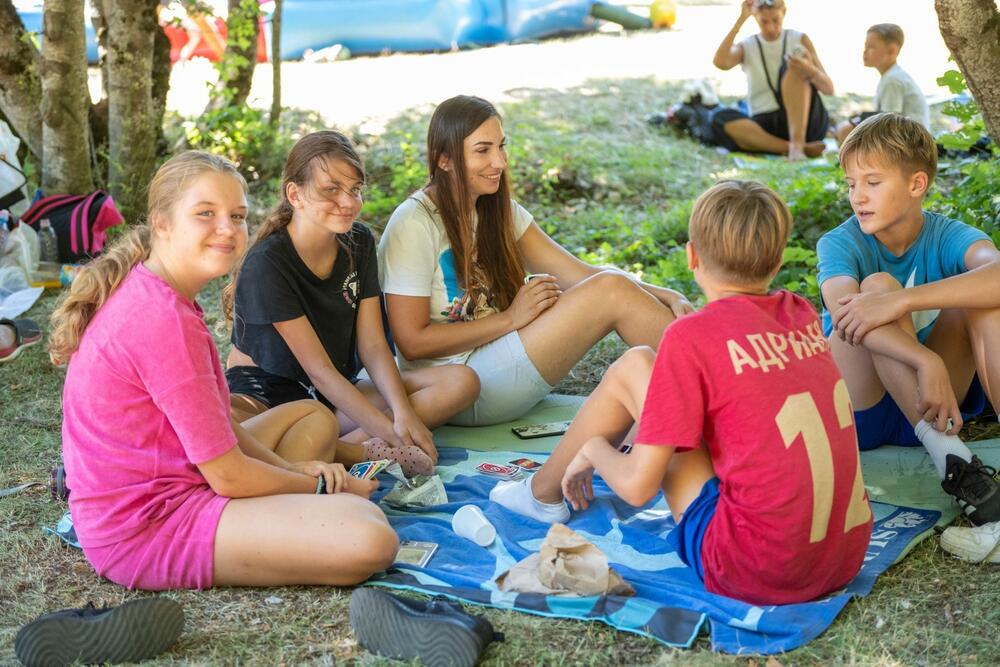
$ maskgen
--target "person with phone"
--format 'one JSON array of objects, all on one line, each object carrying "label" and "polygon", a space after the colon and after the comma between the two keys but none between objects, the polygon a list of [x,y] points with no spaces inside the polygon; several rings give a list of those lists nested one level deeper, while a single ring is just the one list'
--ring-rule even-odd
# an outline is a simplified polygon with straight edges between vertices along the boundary
[{"label": "person with phone", "polygon": [[[824,148],[823,139],[828,130],[829,118],[820,94],[834,95],[834,86],[821,63],[812,42],[804,32],[783,28],[786,6],[784,0],[743,0],[740,16],[720,44],[713,60],[716,67],[726,71],[740,64],[746,74],[748,85],[747,112],[728,107],[720,109],[711,117],[718,143],[731,150],[783,154],[793,161],[822,154]],[[751,15],[757,22],[761,32],[735,43],[736,36]]]},{"label": "person with phone", "polygon": [[498,111],[486,99],[459,95],[440,104],[431,118],[428,134],[429,183],[405,200],[392,214],[378,247],[380,278],[386,298],[389,323],[398,351],[399,366],[404,370],[456,363],[466,365],[477,373],[481,391],[476,402],[450,419],[450,423],[469,426],[502,423],[522,416],[554,387],[598,340],[615,330],[628,345],[657,345],[664,329],[675,319],[692,311],[691,303],[679,292],[641,282],[624,272],[587,265],[554,242],[523,207],[511,199],[505,134]]}]

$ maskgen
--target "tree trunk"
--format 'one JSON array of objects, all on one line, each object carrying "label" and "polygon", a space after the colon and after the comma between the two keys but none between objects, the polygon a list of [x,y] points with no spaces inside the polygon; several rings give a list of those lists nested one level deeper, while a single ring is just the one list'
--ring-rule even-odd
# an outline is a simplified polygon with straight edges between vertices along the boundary
[{"label": "tree trunk", "polygon": [[258,21],[260,12],[258,0],[228,0],[227,37],[226,48],[220,63],[220,77],[216,87],[213,105],[218,108],[228,105],[240,106],[245,102],[248,96],[257,59]]},{"label": "tree trunk", "polygon": [[1000,17],[995,0],[936,0],[935,5],[941,34],[963,75],[970,90],[980,109],[988,131],[995,141],[1000,145]]},{"label": "tree trunk", "polygon": [[115,0],[108,15],[109,99],[109,188],[127,222],[137,221],[145,212],[145,191],[155,164],[156,119],[153,111],[152,92],[154,32],[158,29],[155,11],[157,0]]},{"label": "tree trunk", "polygon": [[94,189],[90,159],[89,99],[84,23],[84,0],[46,0],[43,11],[43,45],[41,57],[42,95],[40,114],[42,122],[42,188],[48,194],[82,194]]},{"label": "tree trunk", "polygon": [[272,17],[272,102],[269,121],[272,126],[277,126],[281,111],[281,68],[282,64],[281,45],[281,24],[283,0],[275,0],[275,5]]},{"label": "tree trunk", "polygon": [[8,119],[13,130],[36,157],[40,158],[42,154],[42,123],[38,111],[41,105],[42,93],[40,73],[40,60],[38,51],[31,42],[15,9],[12,0],[0,0],[0,107]]},{"label": "tree trunk", "polygon": [[171,75],[170,46],[169,39],[161,26],[155,26],[152,67],[152,87],[151,92],[153,121],[155,129],[155,148],[157,156],[167,152],[166,141],[164,137],[163,126]]}]

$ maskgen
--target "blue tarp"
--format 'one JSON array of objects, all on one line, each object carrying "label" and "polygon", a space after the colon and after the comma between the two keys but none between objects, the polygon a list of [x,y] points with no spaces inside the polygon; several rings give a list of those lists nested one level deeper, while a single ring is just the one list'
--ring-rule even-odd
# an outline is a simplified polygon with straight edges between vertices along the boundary
[{"label": "blue tarp", "polygon": [[[690,646],[707,620],[713,649],[724,652],[769,654],[793,650],[824,632],[852,597],[868,595],[875,581],[911,543],[931,529],[940,513],[873,502],[875,524],[868,554],[861,572],[847,587],[815,602],[781,606],[755,606],[707,592],[699,579],[668,546],[664,538],[675,525],[661,496],[643,508],[634,508],[614,497],[601,480],[595,479],[596,502],[585,512],[575,513],[568,525],[600,548],[608,557],[610,564],[636,589],[636,596],[563,597],[499,592],[493,579],[539,548],[549,527],[511,512],[486,500],[497,479],[477,474],[474,467],[483,462],[503,463],[516,457],[512,452],[481,452],[441,447],[438,471],[448,492],[449,504],[407,512],[384,508],[401,539],[438,543],[439,549],[424,569],[402,564],[368,583],[447,596],[473,603],[541,615],[603,622],[620,630],[648,636],[670,646]],[[464,504],[478,504],[497,529],[498,539],[487,549],[453,534],[449,521],[456,510]],[[532,452],[531,457],[544,461],[545,455]]]}]

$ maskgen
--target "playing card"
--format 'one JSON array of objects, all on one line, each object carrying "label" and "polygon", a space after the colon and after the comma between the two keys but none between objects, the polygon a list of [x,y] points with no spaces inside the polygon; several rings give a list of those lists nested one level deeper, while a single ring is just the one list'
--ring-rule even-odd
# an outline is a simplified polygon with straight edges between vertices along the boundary
[{"label": "playing card", "polygon": [[477,466],[477,471],[486,475],[499,477],[505,479],[510,479],[517,475],[519,471],[519,467],[492,463],[482,463]]}]

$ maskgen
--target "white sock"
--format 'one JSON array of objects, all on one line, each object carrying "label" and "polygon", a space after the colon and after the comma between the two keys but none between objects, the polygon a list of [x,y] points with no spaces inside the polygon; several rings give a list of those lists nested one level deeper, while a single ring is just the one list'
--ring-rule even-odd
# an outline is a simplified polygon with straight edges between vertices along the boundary
[{"label": "white sock", "polygon": [[532,494],[530,485],[531,477],[522,480],[500,481],[491,491],[489,495],[490,500],[514,512],[547,524],[564,523],[570,519],[570,512],[564,501],[553,503],[544,503],[536,499]]},{"label": "white sock", "polygon": [[934,429],[930,422],[920,420],[914,428],[916,435],[929,454],[936,468],[940,478],[944,480],[946,467],[945,461],[948,454],[953,454],[968,462],[971,461],[973,455],[970,449],[964,444],[960,438]]}]

